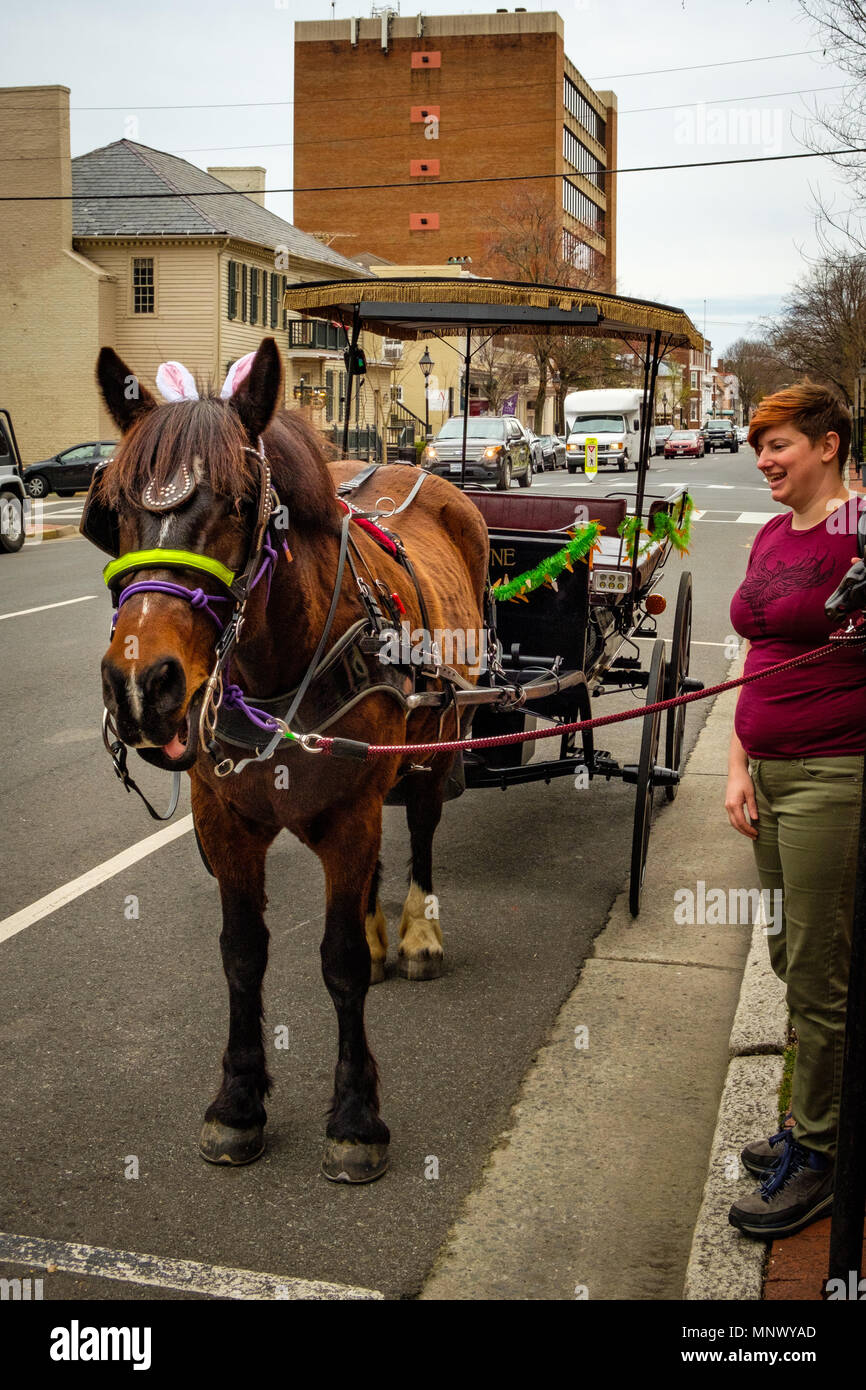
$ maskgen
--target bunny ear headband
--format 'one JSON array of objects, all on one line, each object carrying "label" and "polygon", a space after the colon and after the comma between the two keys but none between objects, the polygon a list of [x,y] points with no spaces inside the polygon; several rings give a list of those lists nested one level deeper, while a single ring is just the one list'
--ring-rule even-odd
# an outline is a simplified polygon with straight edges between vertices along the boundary
[{"label": "bunny ear headband", "polygon": [[[199,399],[199,394],[190,371],[179,362],[170,361],[161,364],[156,375],[156,385],[161,395],[166,401],[173,402],[182,400]],[[235,362],[229,370],[220,393],[220,398],[225,400],[233,396],[249,373],[255,353],[250,352]]]}]

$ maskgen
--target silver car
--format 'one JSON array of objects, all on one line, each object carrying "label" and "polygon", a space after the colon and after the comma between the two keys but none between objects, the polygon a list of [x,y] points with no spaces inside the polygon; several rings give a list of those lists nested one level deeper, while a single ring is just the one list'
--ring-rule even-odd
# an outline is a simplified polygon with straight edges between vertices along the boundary
[{"label": "silver car", "polygon": [[[532,480],[532,459],[528,433],[515,417],[475,416],[466,421],[466,478],[478,481],[493,482],[498,489],[507,490],[516,476],[520,487],[530,487]],[[422,468],[457,481],[462,474],[464,420],[462,415],[452,417],[446,421],[435,438],[422,453]]]}]

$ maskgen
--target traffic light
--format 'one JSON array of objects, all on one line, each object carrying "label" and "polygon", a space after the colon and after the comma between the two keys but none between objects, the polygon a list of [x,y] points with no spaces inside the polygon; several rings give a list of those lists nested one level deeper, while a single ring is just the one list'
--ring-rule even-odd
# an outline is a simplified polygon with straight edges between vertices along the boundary
[{"label": "traffic light", "polygon": [[365,354],[361,347],[357,346],[353,349],[350,347],[346,348],[343,354],[347,372],[357,377],[366,375],[367,371],[367,366]]}]

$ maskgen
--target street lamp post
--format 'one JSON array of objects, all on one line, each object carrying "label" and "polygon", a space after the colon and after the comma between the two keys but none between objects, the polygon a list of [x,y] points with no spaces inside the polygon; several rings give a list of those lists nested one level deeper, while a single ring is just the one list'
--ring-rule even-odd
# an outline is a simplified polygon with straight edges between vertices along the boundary
[{"label": "street lamp post", "polygon": [[429,423],[429,393],[428,384],[430,375],[435,364],[433,360],[430,356],[428,347],[425,345],[424,353],[420,359],[419,364],[423,374],[425,385],[424,389],[425,403],[425,443],[430,434]]},{"label": "street lamp post", "polygon": [[667,425],[668,399],[668,395],[666,390],[662,393],[663,415],[663,423]]}]

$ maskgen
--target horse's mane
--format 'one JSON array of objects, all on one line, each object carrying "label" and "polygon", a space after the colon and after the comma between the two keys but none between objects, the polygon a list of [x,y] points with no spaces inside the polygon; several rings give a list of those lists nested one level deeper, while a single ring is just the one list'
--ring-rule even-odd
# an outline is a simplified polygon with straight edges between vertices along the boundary
[{"label": "horse's mane", "polygon": [[[101,477],[101,496],[109,506],[138,505],[145,486],[153,479],[159,488],[167,483],[181,463],[201,459],[205,477],[214,493],[234,498],[257,495],[259,476],[253,456],[244,449],[249,442],[236,411],[215,395],[208,394],[199,399],[162,404],[143,413],[124,438],[114,460]],[[321,434],[297,411],[278,411],[262,436],[273,483],[282,504],[288,506],[292,524],[335,530],[339,527],[339,512],[334,499],[334,484],[326,465],[327,447]]]}]

